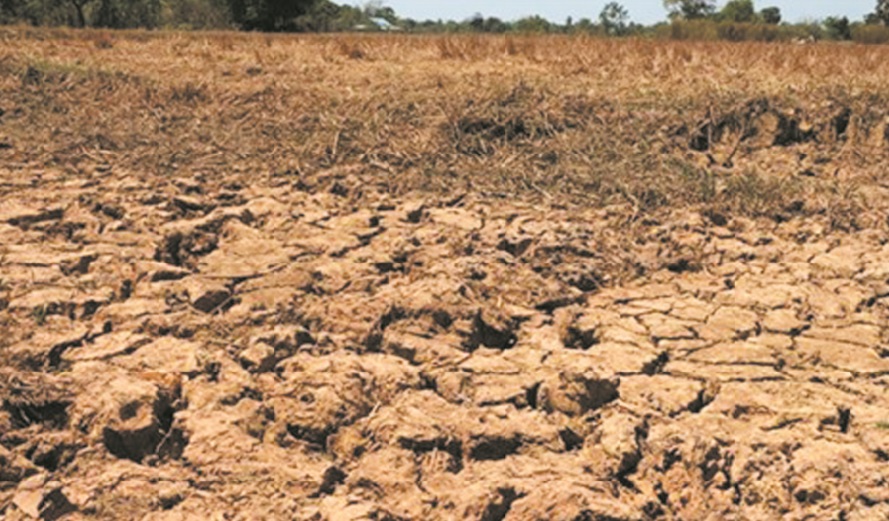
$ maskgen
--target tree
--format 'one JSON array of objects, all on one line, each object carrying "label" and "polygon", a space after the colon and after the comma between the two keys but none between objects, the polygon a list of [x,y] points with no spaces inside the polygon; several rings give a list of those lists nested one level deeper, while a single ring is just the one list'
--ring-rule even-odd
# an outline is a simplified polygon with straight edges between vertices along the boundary
[{"label": "tree", "polygon": [[485,18],[481,13],[477,13],[463,23],[475,32],[492,33],[504,33],[509,30],[509,26],[507,23],[496,17],[491,17]]},{"label": "tree", "polygon": [[729,0],[722,9],[719,16],[721,20],[738,23],[750,23],[754,21],[756,17],[754,5],[752,0]]},{"label": "tree", "polygon": [[881,21],[885,25],[889,25],[889,0],[878,0],[876,8],[874,13],[875,17]]},{"label": "tree", "polygon": [[679,19],[690,20],[711,17],[716,11],[715,3],[711,0],[663,0],[664,6],[668,11],[670,19]]},{"label": "tree", "polygon": [[316,2],[308,9],[306,13],[294,19],[293,23],[296,30],[304,32],[310,31],[319,32],[328,32],[351,28],[351,26],[342,27],[340,18],[349,6],[342,6],[329,2]]},{"label": "tree", "polygon": [[600,23],[608,35],[622,35],[626,33],[627,25],[629,18],[628,11],[622,5],[617,2],[610,2],[604,7],[599,16]]},{"label": "tree", "polygon": [[398,17],[393,8],[388,6],[385,6],[376,11],[375,16],[384,19],[393,25],[398,25],[399,21]]},{"label": "tree", "polygon": [[175,1],[164,1],[161,18],[161,25],[178,28],[189,29],[230,28],[232,24],[228,0],[177,0]]},{"label": "tree", "polygon": [[480,13],[475,13],[472,17],[465,22],[473,31],[480,32],[484,32],[484,27],[485,21],[484,16]]},{"label": "tree", "polygon": [[91,0],[70,0],[71,5],[74,7],[76,15],[76,26],[81,28],[86,27],[86,18],[84,12],[84,6]]},{"label": "tree", "polygon": [[550,22],[538,15],[526,17],[517,20],[514,24],[515,30],[522,33],[545,33],[550,32],[551,28]]},{"label": "tree", "polygon": [[595,26],[592,21],[588,18],[584,17],[576,21],[572,27],[572,32],[579,33],[593,33],[595,30]]},{"label": "tree", "polygon": [[308,12],[309,8],[314,4],[316,0],[229,0],[230,7],[233,20],[244,29],[251,30],[274,31],[283,31],[294,28],[294,19]]},{"label": "tree", "polygon": [[394,25],[398,23],[399,20],[393,8],[385,5],[384,0],[369,0],[364,3],[362,8],[366,16],[369,17],[381,18]]},{"label": "tree", "polygon": [[100,0],[96,15],[96,26],[113,28],[121,26],[121,20],[120,11],[114,0]]},{"label": "tree", "polygon": [[831,38],[838,40],[851,40],[852,36],[850,22],[848,18],[844,16],[845,17],[829,17],[824,20],[824,25],[828,32]]},{"label": "tree", "polygon": [[161,13],[161,5],[160,0],[99,0],[94,16],[94,25],[102,27],[117,28],[132,28],[136,27],[153,28],[160,25]]},{"label": "tree", "polygon": [[32,25],[79,25],[79,20],[68,0],[0,0],[0,22],[6,23],[13,22],[26,22]]},{"label": "tree", "polygon": [[489,17],[484,20],[483,27],[483,31],[489,33],[506,33],[509,29],[509,25],[502,20],[496,17]]},{"label": "tree", "polygon": [[384,8],[384,4],[382,0],[368,0],[363,4],[362,9],[366,16],[374,17],[378,16],[378,11]]},{"label": "tree", "polygon": [[763,21],[767,24],[776,25],[780,24],[782,20],[782,15],[781,11],[779,7],[766,7],[760,11],[760,16]]}]

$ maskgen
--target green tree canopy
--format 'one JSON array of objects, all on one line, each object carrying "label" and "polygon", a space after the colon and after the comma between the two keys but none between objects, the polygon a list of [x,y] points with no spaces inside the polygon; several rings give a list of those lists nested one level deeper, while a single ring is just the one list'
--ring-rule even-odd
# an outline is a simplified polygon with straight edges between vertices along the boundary
[{"label": "green tree canopy", "polygon": [[876,18],[880,20],[884,25],[889,25],[889,0],[878,0],[874,14]]},{"label": "green tree canopy", "polygon": [[538,15],[521,18],[515,22],[514,27],[518,32],[531,33],[545,33],[551,31],[551,23],[544,18]]},{"label": "green tree canopy", "polygon": [[610,2],[604,7],[599,16],[599,21],[606,33],[613,35],[622,35],[626,33],[629,14],[625,7],[617,2]]},{"label": "green tree canopy", "polygon": [[281,31],[293,29],[294,19],[308,12],[316,0],[229,0],[232,17],[235,23],[248,30]]},{"label": "green tree canopy", "polygon": [[161,12],[161,0],[98,0],[91,2],[86,1],[80,2],[84,4],[88,3],[97,4],[95,11],[93,25],[112,28],[131,28],[135,27],[152,28],[160,26]]},{"label": "green tree canopy", "polygon": [[831,16],[824,20],[824,25],[828,32],[831,38],[839,40],[852,40],[851,24],[847,17],[835,17]]},{"label": "green tree canopy", "polygon": [[782,19],[782,14],[780,8],[776,7],[766,7],[760,11],[760,16],[763,22],[773,25],[777,25],[781,23]]},{"label": "green tree canopy", "polygon": [[671,19],[680,19],[689,20],[705,18],[712,16],[716,10],[715,3],[711,0],[664,0],[664,6],[668,11]]},{"label": "green tree canopy", "polygon": [[721,20],[739,23],[750,23],[756,20],[756,12],[752,0],[729,0],[718,14]]}]

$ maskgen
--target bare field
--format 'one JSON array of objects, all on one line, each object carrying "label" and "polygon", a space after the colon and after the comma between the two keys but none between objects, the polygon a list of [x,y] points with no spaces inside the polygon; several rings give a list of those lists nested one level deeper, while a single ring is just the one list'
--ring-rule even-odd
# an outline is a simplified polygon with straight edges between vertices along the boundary
[{"label": "bare field", "polygon": [[0,41],[0,519],[613,520],[889,519],[889,235],[885,170],[889,145],[889,47],[648,42],[549,37],[276,36],[227,33],[102,32],[1,28]]}]

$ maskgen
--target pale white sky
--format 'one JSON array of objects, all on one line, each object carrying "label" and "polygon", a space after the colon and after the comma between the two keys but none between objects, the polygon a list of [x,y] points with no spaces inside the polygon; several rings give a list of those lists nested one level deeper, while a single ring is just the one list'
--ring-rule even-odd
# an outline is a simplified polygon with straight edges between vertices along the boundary
[{"label": "pale white sky", "polygon": [[[595,19],[608,0],[449,0],[445,1],[415,0],[384,0],[384,4],[393,8],[400,16],[418,19],[444,19],[463,20],[477,13],[487,16],[495,16],[509,20],[532,14],[538,14],[555,21],[562,22],[569,16],[578,19],[584,17]],[[853,21],[862,19],[864,15],[874,10],[877,0],[755,0],[757,9],[768,6],[779,6],[786,21],[794,22],[806,19],[818,19],[833,15],[847,16]],[[619,0],[628,10],[633,21],[647,24],[666,19],[666,13],[661,0]],[[720,0],[719,5],[725,4]]]}]

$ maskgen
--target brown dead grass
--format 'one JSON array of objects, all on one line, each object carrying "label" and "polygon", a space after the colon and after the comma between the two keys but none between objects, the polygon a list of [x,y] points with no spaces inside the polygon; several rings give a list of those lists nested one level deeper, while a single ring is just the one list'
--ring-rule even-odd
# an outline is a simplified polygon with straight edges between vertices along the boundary
[{"label": "brown dead grass", "polygon": [[[861,188],[879,185],[875,171],[886,153],[884,85],[889,77],[889,48],[856,46],[659,42],[557,37],[435,36],[295,36],[228,33],[110,32],[5,28],[0,33],[0,87],[4,101],[1,131],[12,146],[0,152],[7,164],[84,172],[101,167],[164,175],[249,171],[260,177],[288,173],[304,178],[344,170],[386,185],[393,193],[417,190],[450,193],[470,190],[504,198],[541,198],[585,205],[631,204],[639,214],[677,205],[710,205],[728,211],[788,219],[794,212],[822,213],[839,227],[856,227]],[[750,115],[751,102],[765,106],[779,127],[769,127],[763,111]],[[849,114],[842,133],[837,131],[836,114]]]}]

